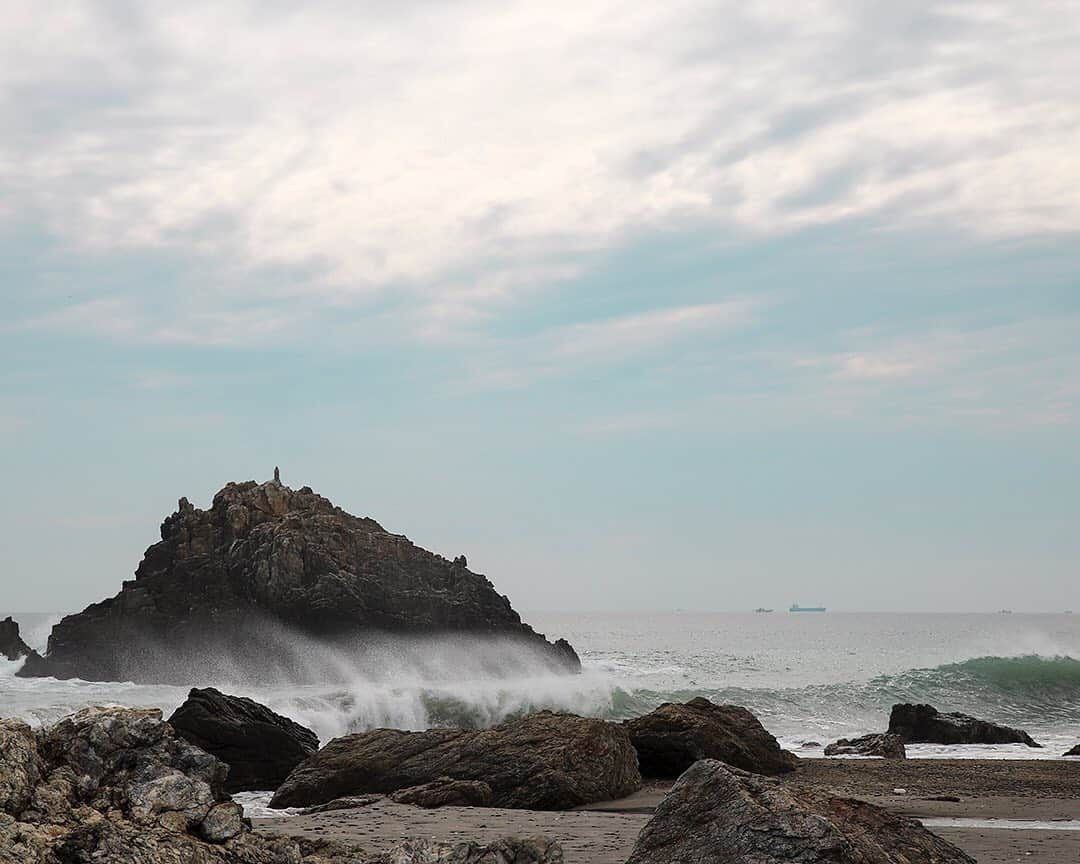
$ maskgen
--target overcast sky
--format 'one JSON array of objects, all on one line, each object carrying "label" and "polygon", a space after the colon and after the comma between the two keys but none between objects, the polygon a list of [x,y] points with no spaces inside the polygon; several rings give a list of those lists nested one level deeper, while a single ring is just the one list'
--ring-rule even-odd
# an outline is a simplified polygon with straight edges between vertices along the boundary
[{"label": "overcast sky", "polygon": [[268,479],[272,470],[449,557],[462,553],[521,609],[745,609],[801,602],[854,610],[1080,610],[1080,2],[528,2],[296,3],[10,2],[0,20],[0,466],[0,609],[71,610],[118,591],[182,494],[203,507],[227,480]]}]

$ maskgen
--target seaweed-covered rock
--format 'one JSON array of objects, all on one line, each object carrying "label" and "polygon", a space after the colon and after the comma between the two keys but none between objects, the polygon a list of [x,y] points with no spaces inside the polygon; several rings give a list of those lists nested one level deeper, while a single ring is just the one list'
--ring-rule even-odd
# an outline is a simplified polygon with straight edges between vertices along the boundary
[{"label": "seaweed-covered rock", "polygon": [[213,755],[230,767],[225,786],[227,792],[276,789],[296,765],[318,750],[319,740],[314,732],[248,698],[227,695],[213,688],[191,689],[187,699],[168,720],[179,736]]},{"label": "seaweed-covered rock", "polygon": [[1041,747],[1025,731],[978,719],[958,712],[942,713],[931,705],[903,703],[894,705],[891,710],[888,733],[897,735],[906,743],[932,743],[948,745],[965,744],[998,744],[1021,743],[1034,748]]},{"label": "seaweed-covered rock", "polygon": [[115,596],[66,617],[53,628],[45,657],[31,655],[18,674],[24,676],[187,683],[212,676],[223,659],[250,679],[269,663],[284,662],[278,649],[292,639],[270,640],[276,626],[335,644],[379,633],[468,634],[508,639],[527,647],[556,671],[578,671],[581,663],[565,639],[552,644],[526,624],[488,579],[467,569],[463,555],[454,562],[414,545],[406,537],[389,532],[372,519],[353,517],[307,487],[295,490],[277,481],[230,483],[218,492],[208,510],[197,509],[185,497],[161,526],[161,541],[148,548],[134,576]]},{"label": "seaweed-covered rock", "polygon": [[632,742],[638,754],[640,769],[644,777],[675,778],[700,759],[718,759],[732,766],[762,774],[777,774],[793,770],[799,761],[794,755],[781,749],[777,741],[747,708],[730,705],[717,705],[700,696],[684,704],[665,703],[648,714],[625,722]]},{"label": "seaweed-covered rock", "polygon": [[275,808],[311,806],[341,797],[366,793],[388,793],[446,778],[484,782],[491,788],[495,807],[547,810],[567,809],[592,802],[622,797],[636,791],[641,784],[637,758],[625,728],[616,723],[544,711],[485,730],[438,729],[416,732],[382,729],[336,738],[298,766],[278,789],[269,805]]},{"label": "seaweed-covered rock", "polygon": [[672,864],[676,862],[751,862],[763,864],[975,864],[974,859],[911,819],[861,801],[794,789],[775,780],[732,768],[716,760],[701,760],[682,775],[641,832],[627,864]]},{"label": "seaweed-covered rock", "polygon": [[840,739],[824,748],[825,756],[852,755],[893,759],[906,759],[906,751],[903,740],[900,736],[887,733],[866,735],[853,739]]}]

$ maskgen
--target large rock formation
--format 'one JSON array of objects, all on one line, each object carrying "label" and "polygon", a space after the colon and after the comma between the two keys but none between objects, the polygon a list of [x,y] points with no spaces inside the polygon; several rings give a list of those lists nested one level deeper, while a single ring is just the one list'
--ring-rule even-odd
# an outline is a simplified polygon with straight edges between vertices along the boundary
[{"label": "large rock formation", "polygon": [[794,770],[798,760],[794,755],[781,749],[777,741],[747,708],[730,705],[717,705],[702,697],[697,697],[684,704],[665,703],[648,714],[625,722],[638,755],[640,770],[645,777],[676,778],[699,759],[718,759],[732,766],[762,774],[775,774]]},{"label": "large rock formation", "polygon": [[975,864],[974,859],[924,828],[919,822],[860,801],[796,790],[764,777],[731,768],[716,760],[700,760],[682,775],[641,832],[627,864],[671,864],[675,862],[751,862],[765,864]]},{"label": "large rock formation", "polygon": [[307,487],[295,491],[276,481],[261,483],[230,483],[215,495],[210,510],[198,510],[184,498],[161,526],[161,541],[148,548],[133,580],[125,582],[119,594],[65,618],[53,628],[45,658],[30,656],[19,674],[109,680],[197,682],[218,672],[220,662],[241,668],[248,679],[275,657],[269,634],[281,627],[339,643],[378,633],[464,633],[507,637],[532,647],[555,668],[576,670],[581,666],[571,646],[562,639],[552,645],[526,625],[486,578],[469,570],[463,555],[452,561],[415,546],[406,537],[388,532],[372,519],[353,517]]},{"label": "large rock formation", "polygon": [[998,744],[1021,743],[1034,748],[1042,747],[1024,731],[987,721],[980,720],[958,712],[941,713],[931,705],[903,703],[894,705],[891,710],[888,733],[898,735],[906,743],[933,743],[949,745],[964,744]]},{"label": "large rock formation", "polygon": [[385,793],[432,782],[444,777],[485,782],[491,788],[495,807],[547,810],[566,809],[596,801],[622,797],[636,791],[641,784],[636,755],[623,726],[600,720],[544,711],[486,730],[438,729],[416,732],[382,729],[336,738],[295,769],[277,791],[269,805],[275,808],[311,806],[340,797],[374,792]]},{"label": "large rock formation", "polygon": [[1063,754],[1064,757],[1080,757],[1080,743]]},{"label": "large rock formation", "polygon": [[854,756],[877,757],[889,759],[906,759],[906,751],[903,740],[899,735],[884,733],[886,734],[869,734],[853,739],[841,739],[825,747],[824,752],[825,756],[838,756],[845,755]]},{"label": "large rock formation", "polygon": [[560,844],[542,837],[507,838],[485,845],[467,842],[442,843],[426,839],[408,839],[374,856],[342,842],[312,836],[263,836],[253,833],[240,805],[226,796],[221,785],[228,769],[223,763],[177,736],[156,709],[92,708],[80,712],[39,733],[21,721],[0,719],[0,864],[361,864],[429,864],[448,861],[457,864],[563,864]]},{"label": "large rock formation", "polygon": [[250,699],[226,695],[213,688],[191,689],[187,699],[168,720],[179,736],[218,758],[230,768],[224,787],[227,792],[276,789],[295,766],[317,751],[320,742],[314,732]]},{"label": "large rock formation", "polygon": [[115,864],[163,864],[181,861],[229,864],[240,861],[252,864],[299,864],[302,854],[294,842],[257,838],[250,834],[240,806],[226,798],[221,787],[227,768],[217,760],[175,736],[157,710],[113,709],[86,709],[39,734],[20,721],[0,719],[0,862],[23,864],[105,861]]},{"label": "large rock formation", "polygon": [[11,661],[17,660],[32,654],[32,650],[21,638],[18,624],[9,616],[0,621],[0,655]]}]

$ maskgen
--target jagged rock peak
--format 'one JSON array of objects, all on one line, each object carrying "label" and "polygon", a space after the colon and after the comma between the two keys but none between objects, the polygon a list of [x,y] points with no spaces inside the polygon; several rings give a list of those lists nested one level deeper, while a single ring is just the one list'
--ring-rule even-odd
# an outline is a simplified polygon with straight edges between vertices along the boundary
[{"label": "jagged rock peak", "polygon": [[468,570],[464,555],[452,561],[414,545],[404,535],[389,533],[374,519],[352,516],[306,486],[295,490],[281,483],[279,472],[273,481],[229,483],[216,494],[209,509],[199,509],[184,497],[161,525],[161,540],[148,548],[131,581],[124,582],[120,593],[60,622],[53,629],[46,658],[31,656],[18,674],[110,680],[197,682],[196,672],[215,651],[251,670],[265,662],[267,626],[285,625],[311,636],[334,640],[363,638],[374,632],[422,634],[454,632],[515,637],[533,647],[560,669],[578,670],[580,664],[571,646],[562,639],[552,644],[526,624],[486,577]]}]

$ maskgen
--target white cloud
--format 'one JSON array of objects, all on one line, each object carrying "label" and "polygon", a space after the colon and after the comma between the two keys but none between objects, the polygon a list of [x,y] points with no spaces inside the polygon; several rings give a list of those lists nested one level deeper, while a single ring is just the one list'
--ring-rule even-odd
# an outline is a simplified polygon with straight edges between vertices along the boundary
[{"label": "white cloud", "polygon": [[[0,32],[0,218],[37,218],[72,245],[95,248],[172,247],[217,255],[246,267],[316,267],[319,278],[298,278],[288,291],[329,302],[393,290],[417,295],[416,333],[427,340],[451,339],[538,282],[572,275],[584,256],[660,228],[710,225],[717,231],[769,234],[856,217],[877,217],[890,227],[933,224],[965,233],[1004,237],[1080,231],[1080,110],[1073,88],[1080,77],[1080,4],[885,4],[822,0],[805,4],[552,2],[368,4],[146,3],[121,8],[92,2],[51,5],[26,1],[6,9]],[[123,337],[139,326],[121,310],[100,306],[70,310],[65,323]],[[220,306],[202,311],[221,322],[176,329],[155,323],[146,334],[173,341],[200,341],[236,327]],[[251,332],[273,336],[279,325],[264,311]]]},{"label": "white cloud", "polygon": [[697,338],[715,338],[726,332],[747,327],[753,323],[763,301],[747,298],[733,298],[715,303],[657,309],[642,313],[613,317],[592,322],[551,328],[527,339],[493,343],[473,356],[469,382],[471,386],[500,389],[517,387],[536,380],[559,377],[636,360]]}]

